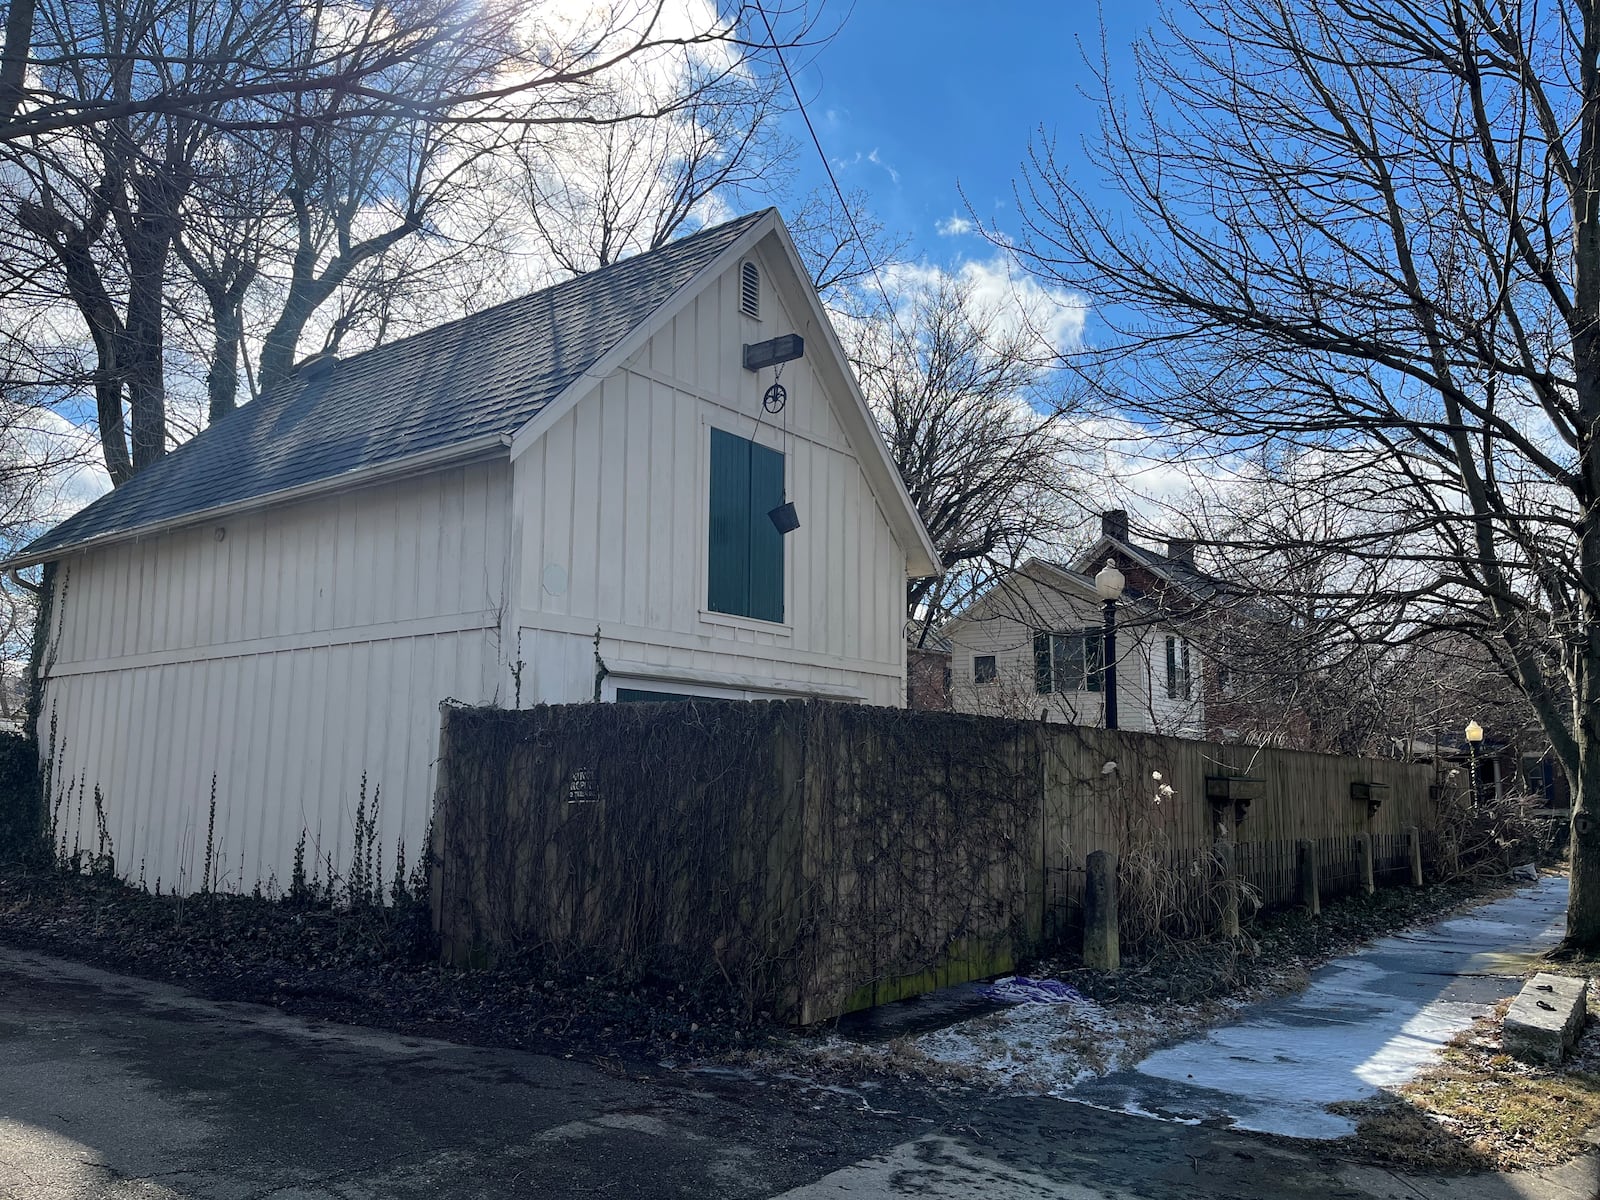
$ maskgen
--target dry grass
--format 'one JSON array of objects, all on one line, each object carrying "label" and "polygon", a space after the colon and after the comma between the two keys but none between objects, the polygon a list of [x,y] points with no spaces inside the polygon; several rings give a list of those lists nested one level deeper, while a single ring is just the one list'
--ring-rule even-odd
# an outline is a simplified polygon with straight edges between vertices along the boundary
[{"label": "dry grass", "polygon": [[1434,1171],[1503,1170],[1534,1168],[1557,1164],[1591,1147],[1589,1132],[1600,1127],[1600,1024],[1591,1019],[1573,1056],[1557,1069],[1526,1064],[1502,1052],[1500,1024],[1510,999],[1447,1045],[1438,1063],[1413,1081],[1370,1102],[1333,1107],[1358,1119],[1358,1129],[1349,1147],[1354,1153],[1414,1169]]}]

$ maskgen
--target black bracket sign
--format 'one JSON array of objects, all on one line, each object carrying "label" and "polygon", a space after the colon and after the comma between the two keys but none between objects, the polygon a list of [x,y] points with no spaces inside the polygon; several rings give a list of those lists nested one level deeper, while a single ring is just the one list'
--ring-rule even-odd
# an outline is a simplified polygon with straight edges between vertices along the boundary
[{"label": "black bracket sign", "polygon": [[787,334],[763,342],[743,345],[743,365],[746,370],[754,371],[804,357],[804,339],[798,334]]}]

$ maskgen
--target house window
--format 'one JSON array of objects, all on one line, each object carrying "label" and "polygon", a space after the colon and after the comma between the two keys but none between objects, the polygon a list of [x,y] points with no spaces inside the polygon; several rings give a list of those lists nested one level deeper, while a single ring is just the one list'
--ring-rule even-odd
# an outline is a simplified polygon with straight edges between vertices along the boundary
[{"label": "house window", "polygon": [[743,314],[755,318],[760,319],[760,276],[758,266],[753,262],[746,261],[742,266],[740,277],[740,309]]},{"label": "house window", "polygon": [[784,502],[784,455],[716,428],[711,429],[708,608],[716,612],[774,622],[784,620],[784,540],[767,514]]},{"label": "house window", "polygon": [[619,687],[616,692],[616,703],[627,703],[678,702],[691,701],[697,698],[685,693],[662,691],[645,688],[629,688]]},{"label": "house window", "polygon": [[1037,632],[1034,638],[1035,678],[1037,691],[1042,694],[1090,691],[1097,692],[1101,689],[1101,676],[1103,672],[1103,635],[1098,629],[1064,633]]},{"label": "house window", "polygon": [[1232,696],[1235,690],[1235,681],[1231,667],[1225,663],[1216,665],[1216,681],[1218,694],[1225,696]]},{"label": "house window", "polygon": [[1169,635],[1165,640],[1166,666],[1166,694],[1168,699],[1190,700],[1192,696],[1191,648],[1185,639]]},{"label": "house window", "polygon": [[978,684],[993,683],[997,677],[997,669],[996,656],[992,655],[974,656],[973,663],[974,682]]}]

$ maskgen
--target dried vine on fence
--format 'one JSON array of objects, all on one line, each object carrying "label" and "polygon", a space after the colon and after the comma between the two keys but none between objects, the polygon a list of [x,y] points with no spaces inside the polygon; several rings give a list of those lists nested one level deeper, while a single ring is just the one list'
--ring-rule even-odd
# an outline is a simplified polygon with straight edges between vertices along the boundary
[{"label": "dried vine on fence", "polygon": [[445,775],[438,814],[445,884],[442,929],[458,928],[472,946],[512,946],[558,959],[597,955],[607,969],[719,986],[748,1008],[837,1008],[898,979],[944,970],[954,961],[1009,955],[1021,933],[1024,859],[1039,818],[1037,780],[1025,726],[948,716],[961,735],[940,737],[927,720],[894,710],[793,703],[575,706],[522,711],[458,710],[447,715]]}]

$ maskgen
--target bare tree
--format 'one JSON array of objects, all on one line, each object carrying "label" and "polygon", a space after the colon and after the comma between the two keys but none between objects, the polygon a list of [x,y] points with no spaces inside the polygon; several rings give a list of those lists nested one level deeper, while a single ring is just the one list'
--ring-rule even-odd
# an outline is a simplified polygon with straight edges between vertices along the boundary
[{"label": "bare tree", "polygon": [[895,309],[873,309],[844,321],[847,350],[902,478],[939,551],[945,576],[908,583],[907,610],[920,644],[943,617],[1002,572],[1017,566],[1025,555],[1058,543],[1064,528],[1069,477],[1063,452],[1069,401],[1045,365],[1051,351],[1021,317],[979,297],[969,282],[939,274],[931,282],[907,284]]},{"label": "bare tree", "polygon": [[[41,250],[47,277],[56,281],[60,297],[75,308],[96,350],[95,389],[98,424],[106,467],[119,484],[166,452],[164,349],[166,283],[179,214],[193,185],[194,159],[204,140],[203,128],[192,116],[166,117],[124,115],[63,135],[40,135],[10,143],[15,220]],[[253,49],[254,26],[208,7],[146,0],[122,8],[67,3],[41,8],[34,20],[55,42],[80,48],[42,71],[53,87],[116,104],[149,86],[163,86],[175,68],[167,56],[181,45],[209,60],[241,56]],[[196,77],[216,68],[193,63]]]},{"label": "bare tree", "polygon": [[[286,145],[287,168],[282,193],[291,209],[280,257],[266,267],[284,267],[273,305],[276,314],[262,341],[258,388],[267,393],[285,382],[294,368],[299,344],[316,312],[362,271],[404,242],[436,226],[438,213],[471,196],[475,165],[498,148],[499,138],[458,139],[453,127],[423,124],[401,117],[321,122],[291,136]],[[450,81],[453,73],[447,66],[441,76],[419,71],[418,90]],[[336,323],[327,348],[336,348],[347,326]]]},{"label": "bare tree", "polygon": [[[0,555],[17,549],[61,511],[61,488],[94,458],[94,443],[66,420],[56,415],[47,403],[48,393],[33,379],[37,366],[29,340],[19,339],[0,347]],[[13,575],[0,582],[0,718],[9,723],[19,720],[37,601],[36,585]]]},{"label": "bare tree", "polygon": [[869,196],[861,189],[843,195],[830,189],[814,191],[803,198],[785,220],[814,285],[826,305],[846,318],[863,312],[861,297],[869,294],[868,281],[902,258],[909,239],[891,232],[869,210]]},{"label": "bare tree", "polygon": [[[775,164],[784,149],[773,120],[780,110],[771,77],[692,62],[683,76],[672,73],[648,86],[686,96],[688,100],[668,116],[626,119],[598,128],[568,129],[523,142],[520,163],[533,250],[560,272],[578,274],[611,264],[623,256],[664,246],[717,193],[727,204],[780,169]],[[639,86],[621,86],[607,108],[625,113],[665,107],[666,95],[644,96]]]},{"label": "bare tree", "polygon": [[[306,63],[287,66],[277,54],[216,54],[214,46],[159,38],[157,28],[124,6],[119,24],[138,37],[108,48],[84,30],[53,20],[48,0],[16,0],[8,6],[0,55],[0,144],[117,122],[164,116],[231,131],[289,128],[303,123],[302,101],[309,96],[338,94],[347,98],[346,115],[353,117],[402,113],[427,121],[539,124],[547,118],[521,104],[530,91],[560,88],[574,93],[640,53],[717,45],[742,53],[772,48],[776,41],[763,27],[762,36],[747,42],[738,19],[723,21],[708,7],[710,19],[686,26],[673,20],[672,0],[643,0],[616,6],[594,6],[585,17],[552,4],[466,3],[461,0],[397,0],[356,8],[266,0],[226,5],[215,11],[253,46],[281,46],[321,25],[343,32]],[[478,47],[494,58],[497,70],[468,79],[447,93],[414,94],[389,69],[444,45]],[[137,88],[106,94],[64,86],[57,69],[120,61],[144,78]],[[801,9],[771,4],[766,15],[803,31],[810,25]]]},{"label": "bare tree", "polygon": [[[275,228],[285,223],[281,163],[286,138],[269,133],[244,135],[225,143],[212,143],[201,156],[203,185],[186,200],[174,241],[174,252],[204,299],[203,313],[196,321],[208,334],[207,415],[212,422],[235,408],[247,330],[246,305],[262,274]],[[169,305],[169,313],[180,318],[191,316],[191,307],[181,301]]]},{"label": "bare tree", "polygon": [[1448,0],[1435,4],[1356,0],[1195,0],[1137,55],[1141,92],[1127,105],[1106,81],[1101,137],[1084,148],[1121,211],[1106,210],[1047,142],[1035,146],[1025,187],[1021,259],[1047,279],[1071,284],[1099,301],[1101,360],[1137,361],[1138,383],[1112,392],[1117,405],[1216,451],[1285,444],[1304,449],[1297,486],[1339,499],[1353,519],[1324,546],[1361,569],[1321,598],[1380,627],[1475,625],[1537,715],[1576,793],[1568,940],[1582,948],[1600,945],[1600,376],[1600,10],[1508,0]]},{"label": "bare tree", "polygon": [[[10,206],[27,237],[11,254],[11,297],[74,310],[94,348],[97,422],[110,477],[119,485],[165,452],[177,431],[168,419],[166,340],[169,326],[208,334],[206,392],[214,417],[234,406],[243,368],[256,392],[282,385],[315,321],[329,348],[359,327],[367,338],[391,329],[413,299],[442,289],[418,286],[427,270],[442,275],[492,246],[497,215],[481,167],[510,145],[557,137],[564,128],[645,130],[656,120],[701,131],[735,81],[749,78],[751,46],[712,9],[647,0],[585,12],[556,4],[466,6],[432,0],[393,0],[366,8],[269,0],[219,7],[194,0],[145,0],[110,8],[78,0],[43,0],[25,13],[29,52],[22,98],[4,88],[15,55],[0,54],[0,142]],[[695,145],[693,176],[630,213],[670,231],[696,196],[727,181],[725,135]],[[668,85],[640,91],[617,82],[635,66]]]}]

